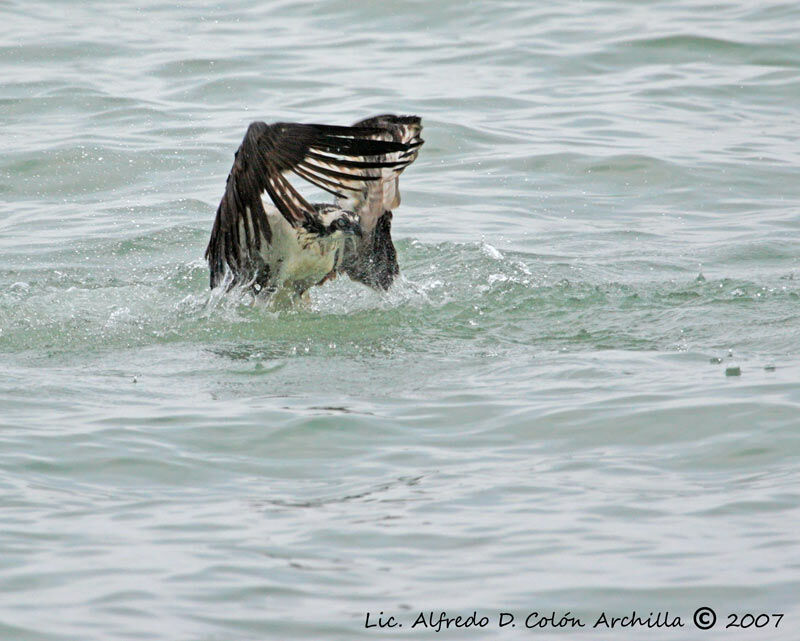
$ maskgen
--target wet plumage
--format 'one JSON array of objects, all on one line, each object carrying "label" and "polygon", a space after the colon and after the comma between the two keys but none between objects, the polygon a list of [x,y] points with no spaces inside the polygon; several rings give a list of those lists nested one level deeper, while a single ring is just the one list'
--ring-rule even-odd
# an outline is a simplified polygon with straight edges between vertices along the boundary
[{"label": "wet plumage", "polygon": [[[390,236],[391,210],[399,204],[398,178],[401,172],[415,160],[422,142],[419,117],[384,115],[363,120],[350,127],[309,124],[252,122],[236,155],[216,216],[206,254],[211,272],[211,287],[251,286],[257,291],[287,289],[303,294],[308,288],[342,272],[364,284],[386,290],[398,272],[396,253]],[[335,204],[309,204],[285,177],[289,171],[335,196]],[[272,204],[261,200],[266,192]]]}]

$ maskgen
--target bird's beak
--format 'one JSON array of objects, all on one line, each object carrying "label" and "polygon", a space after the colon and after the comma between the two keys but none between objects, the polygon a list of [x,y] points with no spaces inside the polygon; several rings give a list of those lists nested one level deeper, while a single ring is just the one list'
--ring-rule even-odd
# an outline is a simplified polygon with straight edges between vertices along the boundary
[{"label": "bird's beak", "polygon": [[363,238],[363,234],[362,229],[359,223],[355,223],[350,227],[349,226],[348,231],[352,234],[360,238]]}]

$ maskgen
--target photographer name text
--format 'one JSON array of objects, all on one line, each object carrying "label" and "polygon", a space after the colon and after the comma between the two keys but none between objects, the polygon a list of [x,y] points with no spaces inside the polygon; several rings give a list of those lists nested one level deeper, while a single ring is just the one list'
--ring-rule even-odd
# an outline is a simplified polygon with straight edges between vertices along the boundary
[{"label": "photographer name text", "polygon": [[673,613],[668,610],[641,612],[635,610],[625,613],[613,613],[602,611],[590,617],[573,615],[570,611],[562,612],[551,611],[547,612],[531,611],[520,614],[508,612],[485,614],[474,611],[468,614],[451,615],[444,611],[421,611],[401,616],[383,612],[367,612],[364,625],[366,629],[385,631],[398,629],[440,632],[444,630],[493,628],[498,629],[572,629],[579,628],[608,630],[617,629],[693,628],[703,630],[715,628],[739,628],[744,629],[779,628],[784,615],[780,613],[754,612],[725,612],[718,621],[717,611],[707,606],[701,606],[687,616]]}]

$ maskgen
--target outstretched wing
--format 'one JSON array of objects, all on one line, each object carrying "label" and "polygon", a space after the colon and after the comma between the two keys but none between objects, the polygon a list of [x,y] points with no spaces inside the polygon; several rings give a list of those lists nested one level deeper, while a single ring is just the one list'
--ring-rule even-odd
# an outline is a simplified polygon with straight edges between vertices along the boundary
[{"label": "outstretched wing", "polygon": [[283,174],[290,171],[342,199],[348,193],[365,193],[368,182],[379,181],[381,170],[406,166],[411,160],[401,158],[386,160],[388,154],[404,154],[413,148],[407,144],[389,139],[380,139],[383,129],[376,127],[345,127],[311,124],[254,122],[249,127],[237,152],[216,217],[205,256],[210,266],[212,288],[221,283],[228,267],[238,281],[252,278],[259,264],[261,244],[271,242],[271,232],[261,198],[265,190],[277,208],[292,226],[315,225],[314,208],[297,192]]},{"label": "outstretched wing", "polygon": [[341,207],[359,214],[364,232],[371,232],[384,212],[394,210],[400,203],[399,176],[405,168],[415,160],[424,141],[420,136],[422,129],[421,118],[417,116],[398,116],[390,114],[384,114],[362,120],[354,124],[354,127],[364,127],[379,130],[370,137],[376,140],[392,141],[406,145],[406,149],[370,157],[370,161],[380,163],[380,167],[366,170],[368,174],[378,179],[366,183],[362,192],[349,192],[336,203]]}]

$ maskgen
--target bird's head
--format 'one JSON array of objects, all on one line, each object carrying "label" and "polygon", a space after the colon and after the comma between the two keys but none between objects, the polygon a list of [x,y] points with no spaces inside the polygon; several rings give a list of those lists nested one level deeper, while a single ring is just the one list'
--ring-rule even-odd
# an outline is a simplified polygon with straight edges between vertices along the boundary
[{"label": "bird's head", "polygon": [[327,235],[334,237],[350,236],[360,239],[363,234],[358,216],[349,212],[339,212],[337,216],[332,219],[326,226]]}]

